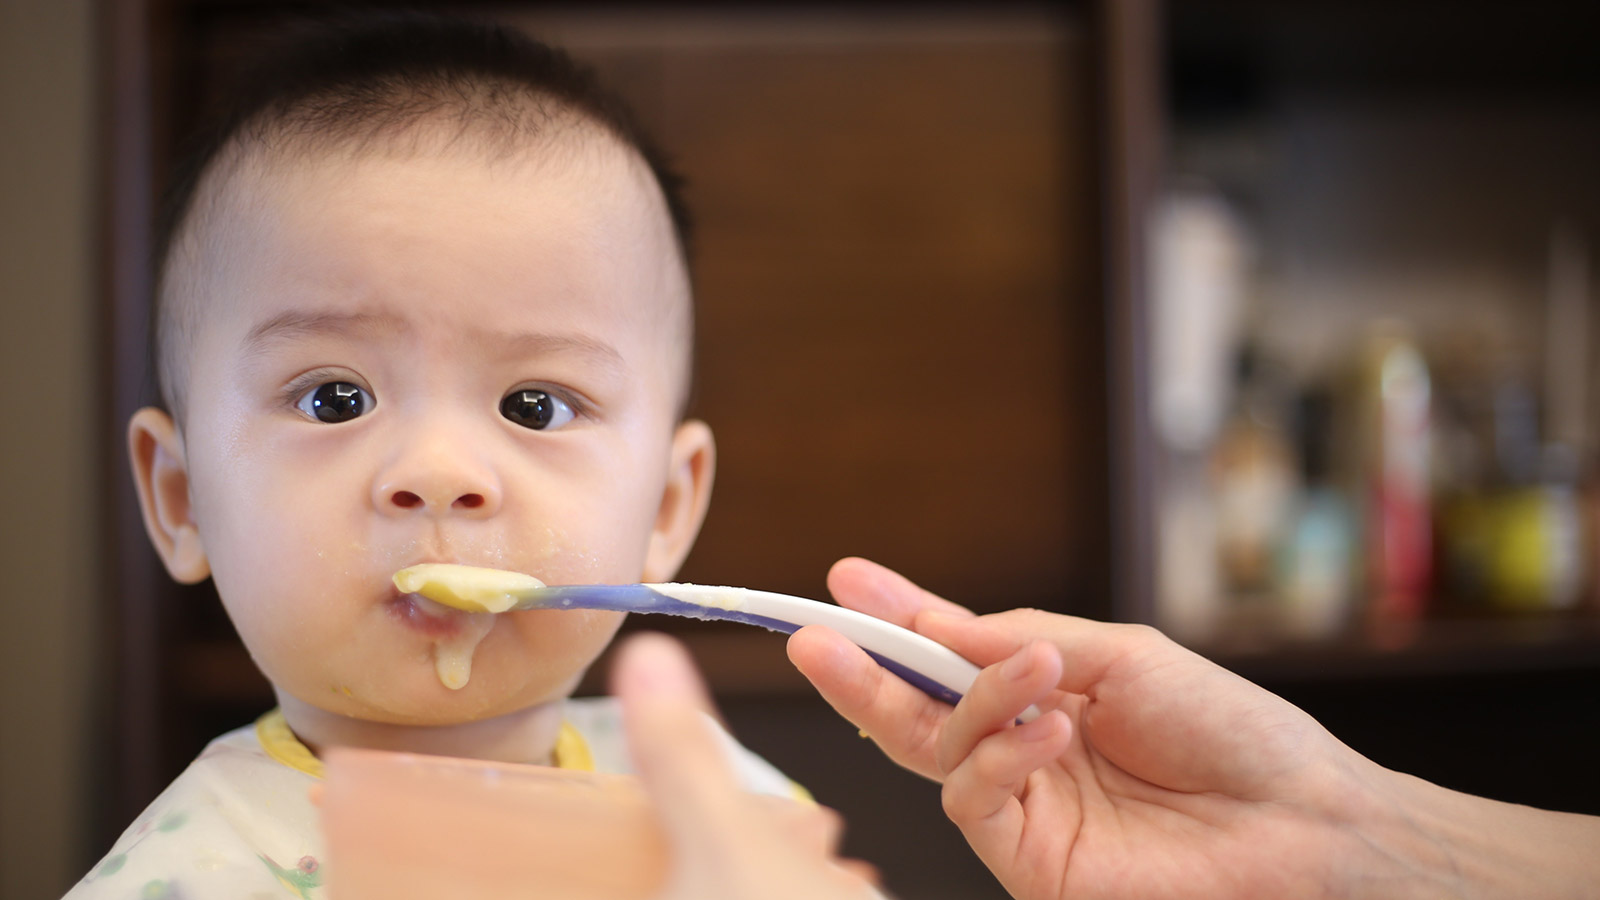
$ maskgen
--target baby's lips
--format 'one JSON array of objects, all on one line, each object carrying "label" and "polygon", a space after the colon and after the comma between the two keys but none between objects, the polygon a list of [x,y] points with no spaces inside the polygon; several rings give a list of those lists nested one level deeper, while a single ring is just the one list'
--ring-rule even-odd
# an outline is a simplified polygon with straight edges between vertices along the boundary
[{"label": "baby's lips", "polygon": [[400,621],[423,634],[437,638],[446,637],[458,632],[469,615],[433,602],[420,595],[412,593],[401,593],[397,590],[392,590],[393,598],[389,605],[389,610]]}]

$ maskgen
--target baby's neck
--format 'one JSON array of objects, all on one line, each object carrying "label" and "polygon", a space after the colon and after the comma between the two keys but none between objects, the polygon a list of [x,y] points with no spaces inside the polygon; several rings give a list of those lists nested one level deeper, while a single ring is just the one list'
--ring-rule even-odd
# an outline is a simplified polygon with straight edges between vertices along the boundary
[{"label": "baby's neck", "polygon": [[553,765],[553,751],[562,721],[562,703],[557,701],[486,720],[439,726],[411,726],[372,722],[334,714],[306,704],[279,690],[278,701],[290,730],[318,757],[327,746],[347,746],[514,763]]}]

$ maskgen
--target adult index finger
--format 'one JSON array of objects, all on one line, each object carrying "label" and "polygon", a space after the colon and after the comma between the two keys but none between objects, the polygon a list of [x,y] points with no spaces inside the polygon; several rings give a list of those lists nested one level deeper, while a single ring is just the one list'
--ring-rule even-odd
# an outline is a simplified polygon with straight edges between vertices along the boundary
[{"label": "adult index finger", "polygon": [[1202,658],[1189,652],[1149,626],[1099,622],[1035,609],[1016,609],[975,618],[953,617],[934,610],[917,614],[912,626],[916,631],[944,645],[978,665],[986,667],[1011,656],[1032,640],[1044,640],[1054,645],[1060,652],[1062,667],[1059,689],[1072,693],[1090,695],[1118,666],[1143,665],[1159,659],[1176,660],[1175,654],[1209,666]]},{"label": "adult index finger", "polygon": [[934,780],[940,780],[935,755],[941,730],[952,709],[944,703],[933,699],[886,670],[860,648],[836,632],[822,626],[808,626],[797,631],[787,643],[790,660],[839,714],[870,736],[891,759],[904,768]]},{"label": "adult index finger", "polygon": [[830,569],[827,579],[829,591],[842,606],[909,628],[916,615],[923,610],[935,610],[949,615],[970,617],[974,614],[963,607],[922,588],[893,570],[865,559],[850,557],[838,561]]},{"label": "adult index finger", "polygon": [[1043,703],[1057,688],[1061,672],[1061,662],[1058,652],[1046,641],[1033,641],[1002,662],[981,670],[967,694],[956,707],[945,723],[936,755],[939,770],[947,775],[965,760],[982,739],[1013,726],[1017,718],[1030,704]]}]

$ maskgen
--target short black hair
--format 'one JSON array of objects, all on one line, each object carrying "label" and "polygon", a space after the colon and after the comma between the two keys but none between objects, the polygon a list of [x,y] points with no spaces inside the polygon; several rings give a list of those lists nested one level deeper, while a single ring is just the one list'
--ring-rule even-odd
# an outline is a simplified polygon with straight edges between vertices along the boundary
[{"label": "short black hair", "polygon": [[164,345],[172,340],[165,297],[174,251],[193,215],[204,179],[231,149],[249,143],[270,146],[276,141],[312,147],[391,137],[443,112],[510,145],[575,120],[598,127],[642,157],[661,190],[686,273],[690,265],[692,224],[684,197],[684,180],[623,101],[601,84],[594,72],[559,49],[536,40],[513,27],[491,21],[421,12],[364,11],[298,19],[284,25],[222,95],[224,100],[186,144],[159,206],[153,245],[155,282],[150,321],[151,360],[162,399],[176,416],[181,414]]}]

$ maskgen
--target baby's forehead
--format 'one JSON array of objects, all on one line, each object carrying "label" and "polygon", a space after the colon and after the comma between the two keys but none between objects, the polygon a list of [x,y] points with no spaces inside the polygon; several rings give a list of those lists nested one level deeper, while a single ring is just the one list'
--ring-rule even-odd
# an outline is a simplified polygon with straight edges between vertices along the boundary
[{"label": "baby's forehead", "polygon": [[[620,234],[645,232],[652,240],[632,243],[632,249],[659,253],[670,277],[688,279],[681,245],[665,195],[643,155],[598,123],[570,111],[547,119],[537,132],[485,126],[443,112],[413,119],[400,128],[313,134],[296,125],[279,134],[264,130],[246,130],[224,151],[200,185],[180,253],[171,260],[175,266],[215,270],[214,256],[225,255],[228,247],[298,207],[317,208],[336,202],[360,206],[363,192],[390,190],[415,173],[426,172],[436,186],[440,179],[493,185],[496,193],[513,202],[543,181],[581,181],[583,188],[574,202],[592,210],[595,227]],[[450,206],[455,197],[449,190],[436,190],[428,200],[434,206]],[[354,176],[375,169],[392,174],[394,185]]]},{"label": "baby's forehead", "polygon": [[669,230],[673,226],[662,194],[641,154],[602,126],[574,112],[561,113],[536,133],[483,126],[477,117],[462,118],[443,111],[407,122],[402,127],[317,133],[282,122],[280,133],[241,133],[224,152],[200,191],[223,203],[240,195],[261,197],[255,186],[318,176],[334,176],[369,163],[401,164],[412,163],[452,170],[464,176],[502,177],[532,171],[563,172],[577,166],[598,185],[628,190],[640,203],[656,208]]},{"label": "baby's forehead", "polygon": [[[660,323],[659,340],[670,345],[677,378],[686,394],[692,351],[692,311],[687,276],[667,206],[647,163],[632,149],[595,124],[575,122],[518,145],[466,139],[450,122],[412,133],[384,135],[382,140],[242,143],[202,188],[185,253],[172,261],[182,270],[171,286],[189,285],[180,301],[191,318],[190,335],[198,332],[204,318],[221,313],[236,322],[251,315],[251,293],[237,291],[229,281],[244,276],[242,267],[259,263],[252,246],[270,235],[275,244],[288,234],[290,240],[309,240],[316,233],[336,241],[342,226],[363,223],[359,213],[378,192],[418,184],[417,215],[403,225],[409,238],[450,240],[448,216],[433,217],[430,212],[465,215],[487,185],[494,199],[516,205],[525,195],[533,205],[549,198],[536,189],[543,182],[560,182],[570,186],[560,197],[585,208],[584,229],[602,233],[618,257],[601,265],[635,265],[651,272],[656,289],[635,292],[627,302]],[[544,248],[517,245],[514,231],[506,241],[484,240],[478,262],[483,265]],[[448,188],[454,178],[468,188],[458,196]],[[384,210],[405,209],[407,204],[385,203]],[[390,263],[402,267],[410,261],[401,255]]]},{"label": "baby's forehead", "polygon": [[[593,165],[595,193],[634,199],[653,231],[631,259],[665,259],[667,293],[681,296],[684,345],[692,343],[692,311],[688,288],[688,220],[678,177],[623,103],[565,54],[506,29],[407,19],[301,34],[258,61],[228,94],[229,100],[173,174],[158,223],[153,345],[162,397],[180,417],[194,335],[213,306],[207,291],[232,278],[226,250],[241,246],[232,236],[281,211],[282,198],[263,188],[315,184],[313,175],[379,158],[448,161],[467,173],[526,171],[532,165]],[[657,254],[657,232],[665,232],[669,251]]]}]

